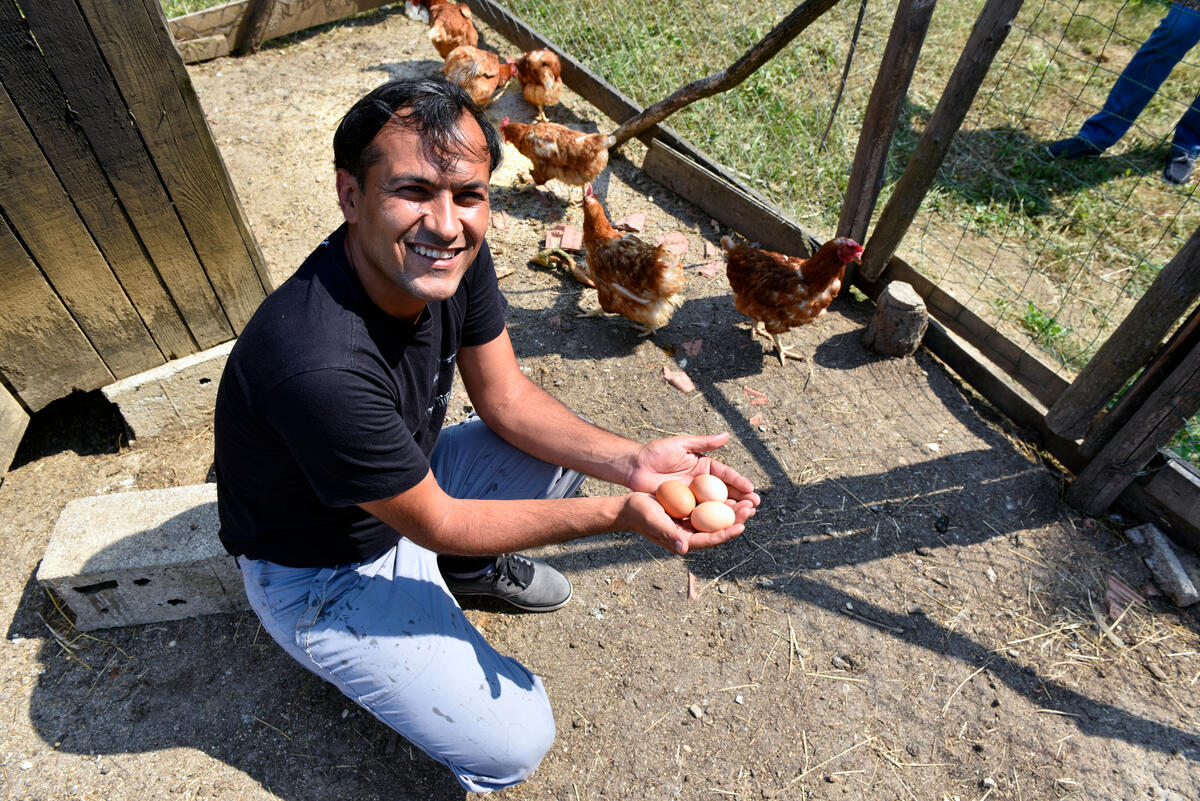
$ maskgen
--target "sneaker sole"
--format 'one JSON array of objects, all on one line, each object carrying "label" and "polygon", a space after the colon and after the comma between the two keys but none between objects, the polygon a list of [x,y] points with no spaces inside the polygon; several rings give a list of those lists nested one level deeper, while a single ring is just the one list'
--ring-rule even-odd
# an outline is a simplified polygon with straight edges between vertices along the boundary
[{"label": "sneaker sole", "polygon": [[513,599],[487,592],[456,592],[451,590],[452,595],[459,597],[483,597],[492,598],[509,604],[524,611],[535,612],[550,612],[561,608],[567,604],[573,596],[573,587],[571,592],[564,600],[557,604],[552,606],[533,606],[523,604]]}]

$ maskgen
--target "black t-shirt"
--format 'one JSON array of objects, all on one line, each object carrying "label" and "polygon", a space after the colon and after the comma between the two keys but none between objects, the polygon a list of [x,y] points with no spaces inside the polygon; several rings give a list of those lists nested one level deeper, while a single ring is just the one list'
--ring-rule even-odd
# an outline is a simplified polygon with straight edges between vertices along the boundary
[{"label": "black t-shirt", "polygon": [[218,391],[215,414],[215,461],[221,541],[230,553],[296,567],[334,566],[370,558],[393,546],[402,535],[360,509],[356,504],[391,497],[415,486],[429,471],[429,458],[446,415],[458,348],[484,344],[503,332],[505,302],[498,289],[494,266],[486,241],[451,299],[428,305],[416,323],[403,322],[384,313],[369,300],[344,254],[345,224],[315,250],[295,274],[264,300],[240,335],[229,356]]}]

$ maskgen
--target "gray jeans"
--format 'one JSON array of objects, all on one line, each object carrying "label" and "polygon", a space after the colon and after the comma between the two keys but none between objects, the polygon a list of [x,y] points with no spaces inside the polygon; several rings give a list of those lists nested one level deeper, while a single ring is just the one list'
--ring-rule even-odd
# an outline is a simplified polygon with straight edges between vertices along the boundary
[{"label": "gray jeans", "polygon": [[[513,658],[497,653],[468,621],[442,579],[434,553],[402,538],[394,548],[369,561],[329,568],[291,568],[260,560],[239,559],[248,599],[267,631],[290,655],[452,771],[467,791],[486,792],[520,783],[530,776],[554,741],[555,726],[543,682]],[[452,497],[506,499],[568,497],[577,490],[584,476],[535,459],[507,444],[476,417],[442,431],[430,464],[440,486]]]}]

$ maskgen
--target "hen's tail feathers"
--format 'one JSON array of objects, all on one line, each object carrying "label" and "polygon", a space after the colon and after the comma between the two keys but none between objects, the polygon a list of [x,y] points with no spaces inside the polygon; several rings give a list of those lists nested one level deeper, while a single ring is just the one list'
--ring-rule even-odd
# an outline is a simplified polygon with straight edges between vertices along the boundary
[{"label": "hen's tail feathers", "polygon": [[735,247],[735,244],[731,236],[725,235],[720,239],[720,244],[724,251],[727,253]]}]

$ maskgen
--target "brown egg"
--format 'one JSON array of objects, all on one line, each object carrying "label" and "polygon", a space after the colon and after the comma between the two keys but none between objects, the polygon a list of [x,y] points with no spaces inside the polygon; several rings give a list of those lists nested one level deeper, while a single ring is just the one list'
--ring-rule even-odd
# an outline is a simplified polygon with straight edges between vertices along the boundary
[{"label": "brown egg", "polygon": [[686,483],[679,480],[669,480],[662,483],[655,494],[657,500],[671,517],[679,519],[686,518],[692,512],[696,505],[696,499]]},{"label": "brown egg", "polygon": [[694,477],[691,482],[690,488],[698,503],[709,501],[725,501],[728,497],[728,489],[724,482],[710,474],[702,474]]},{"label": "brown egg", "polygon": [[697,531],[704,532],[711,532],[723,530],[733,525],[736,518],[733,508],[722,502],[714,501],[706,501],[698,504],[691,513],[690,522]]}]

